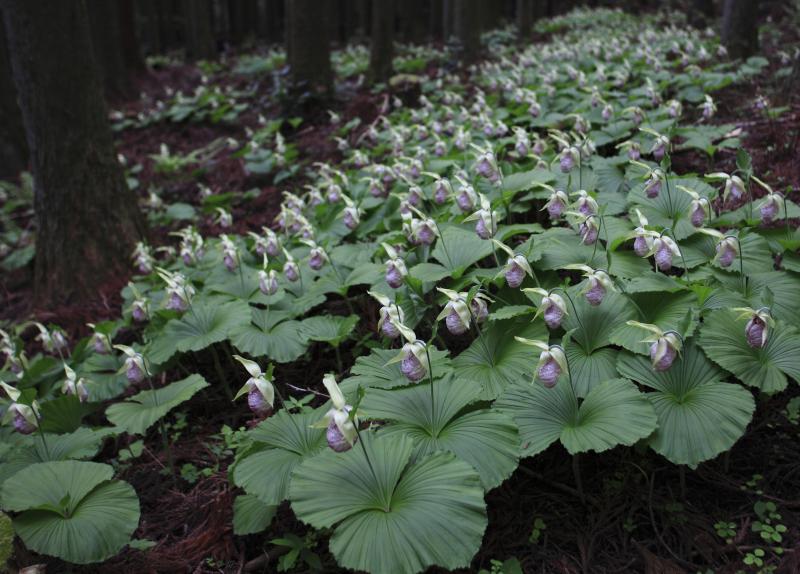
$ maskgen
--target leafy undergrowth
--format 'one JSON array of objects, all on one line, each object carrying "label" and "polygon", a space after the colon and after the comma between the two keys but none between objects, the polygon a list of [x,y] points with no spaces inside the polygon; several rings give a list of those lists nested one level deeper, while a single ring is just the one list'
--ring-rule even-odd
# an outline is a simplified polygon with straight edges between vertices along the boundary
[{"label": "leafy undergrowth", "polygon": [[368,54],[360,47],[336,53],[337,91],[349,103],[303,116],[280,115],[282,54],[276,50],[193,67],[174,66],[175,86],[148,88],[143,98],[111,113],[129,182],[140,190],[154,235],[134,253],[135,275],[119,294],[75,315],[51,314],[38,323],[21,322],[22,300],[3,340],[6,418],[19,433],[0,429],[0,506],[14,518],[16,565],[77,563],[76,571],[325,571],[416,572],[428,569],[500,572],[792,572],[798,570],[798,446],[800,354],[796,177],[796,106],[748,105],[788,65],[778,56],[731,63],[713,36],[659,16],[634,17],[606,10],[577,12],[537,25],[550,41],[520,51],[508,29],[484,35],[488,60],[460,77],[445,70],[446,52],[428,48],[403,48],[395,82],[372,91],[359,85]]}]

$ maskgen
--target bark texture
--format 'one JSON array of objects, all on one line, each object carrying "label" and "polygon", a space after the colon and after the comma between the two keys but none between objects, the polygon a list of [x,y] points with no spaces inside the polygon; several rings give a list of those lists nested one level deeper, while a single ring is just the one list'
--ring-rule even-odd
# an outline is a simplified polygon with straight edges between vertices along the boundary
[{"label": "bark texture", "polygon": [[722,32],[722,41],[732,58],[746,58],[755,54],[759,48],[758,33],[758,0],[725,0],[723,13]]},{"label": "bark texture", "polygon": [[455,27],[459,42],[461,46],[461,58],[464,63],[470,64],[476,61],[480,52],[480,35],[481,31],[480,16],[481,11],[480,0],[455,0]]},{"label": "bark texture", "polygon": [[370,66],[370,81],[374,83],[385,82],[391,77],[393,69],[394,41],[395,0],[373,0],[372,7],[372,20]]},{"label": "bark texture", "polygon": [[201,60],[206,59],[213,59],[217,54],[216,45],[212,30],[211,10],[212,8],[210,0],[183,0],[183,7],[187,56],[191,59]]},{"label": "bark texture", "polygon": [[88,9],[92,43],[95,57],[105,88],[106,97],[120,97],[129,93],[130,89],[122,47],[119,7],[116,0],[87,0],[86,5]]},{"label": "bark texture", "polygon": [[27,166],[28,154],[21,112],[17,100],[16,89],[13,82],[3,23],[2,14],[0,14],[0,178],[10,178],[19,174]]},{"label": "bark texture", "polygon": [[328,93],[331,89],[333,76],[330,55],[330,48],[328,34],[329,28],[324,19],[319,17],[320,5],[314,0],[287,0],[287,58],[290,68],[292,86],[294,90],[310,91],[314,93]]},{"label": "bark texture", "polygon": [[115,154],[100,83],[91,44],[87,11],[83,0],[0,0],[4,15],[14,78],[19,95],[31,157],[34,179],[34,205],[37,222],[35,269],[36,298],[43,304],[78,303],[95,297],[98,285],[127,275],[130,255],[135,242],[142,237],[144,226],[135,195],[128,188]]}]

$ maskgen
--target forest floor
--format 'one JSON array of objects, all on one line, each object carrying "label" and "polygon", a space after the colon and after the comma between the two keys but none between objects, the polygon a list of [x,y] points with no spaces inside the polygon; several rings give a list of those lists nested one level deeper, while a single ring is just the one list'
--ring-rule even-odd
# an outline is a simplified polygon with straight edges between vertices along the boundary
[{"label": "forest floor", "polygon": [[[772,503],[786,528],[777,572],[800,573],[800,444],[797,440],[798,413],[786,408],[790,400],[800,394],[795,387],[779,397],[762,399],[747,434],[726,455],[684,472],[651,451],[632,454],[628,449],[570,459],[558,445],[522,463],[511,479],[488,494],[489,525],[475,566],[490,569],[492,560],[517,556],[525,572],[589,573],[636,572],[663,574],[697,573],[697,564],[718,564],[714,574],[735,574],[742,555],[760,545],[750,526],[763,518],[764,503]],[[120,464],[120,477],[134,485],[142,504],[142,519],[136,538],[158,541],[147,553],[129,549],[99,567],[75,567],[73,572],[273,572],[279,549],[268,541],[292,533],[304,537],[308,529],[295,519],[284,502],[267,534],[234,537],[231,507],[236,493],[225,475],[232,458],[229,439],[218,430],[246,419],[247,405],[232,406],[191,400],[169,429],[176,466],[189,469],[176,481],[165,478],[166,460],[147,449],[136,465]],[[199,183],[219,192],[258,190],[255,199],[232,206],[235,230],[240,233],[270,225],[278,212],[282,190],[303,186],[301,174],[277,185],[267,178],[246,173],[244,161],[225,149],[200,171],[187,170],[166,178],[156,171],[151,155],[166,143],[172,153],[186,154],[219,138],[243,139],[246,128],[257,129],[260,115],[270,119],[281,117],[282,109],[267,97],[229,124],[164,123],[117,133],[117,147],[131,165],[143,165],[136,177],[143,197],[151,186],[161,189],[162,198],[196,205]],[[759,93],[781,98],[781,89],[767,72],[753,84],[727,88],[715,96],[719,107],[716,123],[733,123],[744,129],[743,147],[751,151],[756,173],[763,174],[782,188],[800,189],[800,156],[796,134],[800,133],[800,101],[796,98],[781,102],[790,108],[777,121],[753,115],[752,104]],[[7,303],[0,319],[33,319],[60,324],[74,340],[89,333],[86,323],[120,315],[120,291],[126,280],[99,286],[97,301],[89,306],[46,309],[33,306],[30,269],[25,267],[0,279]],[[296,145],[303,164],[341,161],[326,110],[315,109],[297,127],[282,130],[288,143]],[[360,117],[362,130],[377,117],[382,98],[347,81],[328,106],[346,121]],[[171,66],[140,78],[137,89],[156,99],[164,97],[167,89],[191,91],[202,75],[195,66]],[[303,367],[280,366],[278,376],[297,386],[328,369],[331,358],[312,345]],[[707,172],[706,159],[688,151],[673,157],[673,167],[678,173]],[[218,72],[213,78],[214,83],[269,92],[269,84]],[[329,572],[337,570],[323,542],[311,541]],[[722,149],[714,165],[721,170],[735,163],[735,154]],[[220,231],[208,216],[197,222],[201,234],[217,235]],[[151,244],[164,244],[172,227],[153,227]],[[731,545],[718,535],[719,523],[734,523]],[[114,107],[135,114],[141,99],[115,103]],[[583,495],[578,491],[577,476],[581,479]]]}]

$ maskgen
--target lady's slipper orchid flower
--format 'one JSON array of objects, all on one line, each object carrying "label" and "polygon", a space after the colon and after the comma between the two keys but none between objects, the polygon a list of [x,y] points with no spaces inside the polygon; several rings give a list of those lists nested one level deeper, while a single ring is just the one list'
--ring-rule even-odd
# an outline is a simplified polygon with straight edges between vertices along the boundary
[{"label": "lady's slipper orchid flower", "polygon": [[756,310],[749,308],[735,308],[731,310],[741,313],[740,318],[748,317],[748,321],[745,327],[745,338],[748,345],[752,348],[760,349],[766,345],[769,335],[769,329],[774,327],[775,323],[768,308],[763,308]]},{"label": "lady's slipper orchid flower", "polygon": [[272,413],[274,406],[275,391],[272,380],[272,365],[269,366],[266,373],[262,372],[260,366],[255,362],[244,358],[238,355],[232,355],[236,360],[244,366],[250,376],[243,386],[237,393],[234,400],[246,393],[248,396],[248,406],[253,413],[260,417],[267,417]]},{"label": "lady's slipper orchid flower", "polygon": [[297,282],[300,278],[300,270],[292,255],[284,248],[283,251],[286,260],[283,266],[283,271],[284,275],[288,281],[293,282]]},{"label": "lady's slipper orchid flower", "polygon": [[186,311],[188,308],[195,293],[195,289],[180,272],[172,273],[165,269],[161,268],[157,268],[157,272],[167,285],[167,292],[168,298],[166,308],[171,310]]},{"label": "lady's slipper orchid flower", "polygon": [[146,275],[152,272],[154,260],[152,254],[152,252],[149,246],[143,242],[137,242],[135,249],[132,256],[139,272]]},{"label": "lady's slipper orchid flower", "polygon": [[593,306],[597,306],[601,304],[605,297],[607,291],[617,291],[610,276],[603,270],[595,270],[588,266],[581,264],[571,264],[564,267],[565,269],[582,270],[587,281],[582,291],[588,303]]},{"label": "lady's slipper orchid flower", "polygon": [[131,347],[123,345],[114,345],[114,348],[123,352],[127,356],[121,371],[124,371],[130,384],[137,384],[143,381],[145,377],[150,375],[145,363],[143,355],[137,352]]},{"label": "lady's slipper orchid flower", "polygon": [[77,378],[75,371],[65,364],[64,367],[66,377],[62,385],[62,393],[66,395],[76,395],[81,403],[87,402],[89,397],[89,392],[86,386],[86,382],[84,378]]},{"label": "lady's slipper orchid flower", "polygon": [[564,351],[560,346],[554,345],[550,345],[543,341],[526,339],[519,337],[514,337],[517,341],[537,348],[541,350],[537,366],[535,379],[538,379],[547,388],[553,388],[557,383],[560,376],[569,372],[568,363]]},{"label": "lady's slipper orchid flower", "polygon": [[697,192],[686,187],[678,185],[677,188],[682,191],[688,194],[692,199],[688,212],[690,221],[695,228],[699,228],[702,227],[707,216],[711,215],[711,205],[708,199],[700,196]]},{"label": "lady's slipper orchid flower", "polygon": [[722,172],[715,172],[705,176],[706,179],[713,181],[725,181],[722,198],[723,202],[730,199],[733,204],[737,204],[743,200],[745,196],[745,185],[742,179],[736,175],[732,175]]},{"label": "lady's slipper orchid flower", "polygon": [[649,351],[652,366],[654,370],[661,372],[668,370],[672,365],[675,359],[678,355],[682,347],[682,340],[678,333],[674,331],[664,331],[656,325],[642,323],[635,321],[627,321],[627,325],[640,328],[653,334],[641,342],[651,343]]},{"label": "lady's slipper orchid flower", "polygon": [[599,208],[597,203],[593,197],[589,195],[587,191],[583,190],[579,190],[572,195],[578,195],[578,198],[575,203],[574,206],[577,212],[581,215],[585,217],[597,214]]},{"label": "lady's slipper orchid flower", "polygon": [[389,361],[387,364],[401,362],[400,369],[404,376],[413,382],[418,382],[426,377],[430,371],[430,365],[428,361],[428,356],[426,344],[422,341],[418,340],[413,330],[400,323],[394,323],[400,333],[406,340],[399,354]]},{"label": "lady's slipper orchid flower", "polygon": [[3,418],[3,423],[11,419],[14,429],[19,433],[25,435],[32,434],[39,426],[40,415],[38,402],[34,400],[30,405],[16,402],[20,400],[22,393],[14,387],[4,382],[0,381],[0,386],[6,393],[12,402],[9,406]]},{"label": "lady's slipper orchid flower", "polygon": [[505,265],[498,275],[503,274],[509,287],[516,289],[523,283],[526,274],[533,277],[534,273],[526,257],[519,253],[515,253],[508,247],[504,244],[498,241],[493,239],[495,245],[504,251],[509,257]]},{"label": "lady's slipper orchid flower", "polygon": [[673,256],[681,257],[681,252],[673,239],[665,235],[660,235],[653,240],[653,244],[650,252],[655,256],[655,260],[659,270],[663,272],[669,271],[672,265]]},{"label": "lady's slipper orchid flower", "polygon": [[327,412],[323,421],[327,428],[326,433],[326,439],[329,447],[336,452],[344,452],[351,449],[358,439],[357,428],[358,421],[350,417],[352,407],[347,404],[344,396],[337,383],[333,374],[326,374],[323,378],[323,383],[330,397],[332,406]]},{"label": "lady's slipper orchid flower", "polygon": [[542,209],[546,209],[551,219],[556,220],[564,213],[567,208],[569,201],[567,194],[563,191],[557,190],[546,184],[539,184],[539,186],[549,190],[551,192],[547,202]]},{"label": "lady's slipper orchid flower", "polygon": [[371,291],[367,292],[382,305],[379,311],[378,329],[389,339],[394,339],[400,336],[400,331],[396,325],[403,324],[405,317],[403,310],[396,303],[392,303],[389,298],[381,294]]},{"label": "lady's slipper orchid flower", "polygon": [[388,257],[386,264],[385,280],[390,287],[394,289],[400,288],[403,284],[405,278],[408,274],[406,266],[402,258],[400,258],[396,249],[385,243],[381,243]]},{"label": "lady's slipper orchid flower", "polygon": [[476,221],[475,232],[482,240],[491,239],[497,231],[497,222],[498,216],[497,212],[491,209],[491,204],[486,196],[480,194],[480,209],[464,219],[464,222],[472,221]]},{"label": "lady's slipper orchid flower", "polygon": [[225,229],[230,228],[233,224],[233,218],[231,213],[220,207],[218,207],[215,209],[218,214],[215,221],[220,227]]},{"label": "lady's slipper orchid flower", "polygon": [[472,211],[473,208],[478,201],[478,197],[476,192],[472,185],[471,185],[459,176],[455,176],[460,186],[456,195],[456,202],[463,213]]},{"label": "lady's slipper orchid flower", "polygon": [[551,329],[556,329],[560,327],[564,317],[568,314],[568,312],[565,300],[561,295],[539,288],[529,288],[522,290],[526,293],[534,293],[542,296],[541,300],[534,319],[540,315],[542,315],[547,326]]}]

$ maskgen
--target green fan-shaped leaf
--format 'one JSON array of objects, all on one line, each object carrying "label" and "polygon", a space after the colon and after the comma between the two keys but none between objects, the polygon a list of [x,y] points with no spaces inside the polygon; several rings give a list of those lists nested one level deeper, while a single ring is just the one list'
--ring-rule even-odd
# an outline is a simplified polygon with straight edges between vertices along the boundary
[{"label": "green fan-shaped leaf", "polygon": [[294,361],[306,352],[308,341],[303,329],[303,323],[293,320],[285,321],[281,320],[292,313],[288,311],[274,310],[269,312],[258,310],[252,310],[252,321],[245,321],[233,329],[230,334],[233,345],[240,351],[255,357],[266,357],[275,362],[284,363]]},{"label": "green fan-shaped leaf", "polygon": [[590,305],[577,289],[570,289],[570,294],[575,308],[567,301],[568,313],[563,323],[565,330],[573,330],[572,339],[583,348],[586,353],[590,353],[613,342],[611,336],[615,329],[627,321],[635,318],[637,313],[635,307],[627,297],[619,293],[609,291],[600,305],[596,306]]},{"label": "green fan-shaped leaf", "polygon": [[262,532],[268,527],[275,515],[277,507],[273,505],[268,505],[264,503],[254,495],[245,494],[236,497],[234,501],[233,526],[235,534],[240,536]]},{"label": "green fan-shaped leaf", "polygon": [[599,348],[587,354],[580,345],[569,345],[565,350],[576,392],[579,397],[585,397],[592,388],[598,384],[611,379],[617,378],[616,363],[618,350],[610,347]]},{"label": "green fan-shaped leaf", "polygon": [[488,490],[499,485],[516,469],[519,455],[519,441],[516,425],[505,415],[490,409],[485,409],[462,412],[463,408],[477,399],[481,392],[481,384],[449,376],[434,383],[433,406],[431,400],[430,384],[421,384],[394,390],[369,389],[361,406],[365,418],[394,421],[380,429],[381,436],[400,434],[409,436],[415,441],[414,458],[418,459],[428,454],[441,450],[449,451],[472,466],[479,472],[484,487]]},{"label": "green fan-shaped leaf", "polygon": [[70,562],[81,564],[100,562],[114,555],[127,544],[139,521],[139,501],[133,488],[125,482],[111,480],[114,469],[107,465],[88,462],[63,461],[33,464],[2,483],[2,502],[5,509],[22,513],[13,520],[14,529],[28,548],[40,553],[58,557]]},{"label": "green fan-shaped leaf", "polygon": [[[395,436],[377,438],[368,432],[361,432],[363,443],[341,455],[329,450],[303,463],[295,472],[290,492],[293,510],[301,520],[317,528],[335,527],[329,547],[342,567],[379,574],[414,574],[435,565],[447,569],[466,568],[479,548],[487,520],[479,476],[468,464],[447,453],[437,453],[412,462],[413,441],[409,437]],[[369,464],[363,454],[369,453]]]},{"label": "green fan-shaped leaf", "polygon": [[669,177],[669,189],[663,183],[659,196],[653,199],[647,198],[644,192],[645,184],[642,180],[634,186],[629,194],[628,200],[636,205],[647,218],[650,225],[665,228],[670,228],[675,239],[683,246],[682,240],[697,232],[689,220],[688,214],[692,199],[688,194],[677,189],[677,186],[683,186],[696,192],[702,197],[709,197],[716,193],[712,187],[698,178],[686,177]]},{"label": "green fan-shaped leaf", "polygon": [[535,368],[538,354],[533,352],[531,347],[514,339],[515,336],[530,339],[548,339],[545,325],[541,321],[533,322],[523,319],[516,320],[494,321],[484,330],[482,336],[474,340],[469,347],[453,360],[453,366],[456,377],[479,382],[484,387],[480,397],[484,400],[492,400],[498,396],[507,385],[516,380],[528,379]]},{"label": "green fan-shaped leaf", "polygon": [[144,434],[147,429],[173,409],[189,399],[208,385],[204,378],[196,373],[186,378],[155,390],[145,390],[122,402],[109,406],[106,412],[107,418],[118,427],[131,434]]},{"label": "green fan-shaped leaf", "polygon": [[234,482],[248,493],[255,496],[264,504],[277,505],[286,498],[290,478],[293,471],[302,461],[319,453],[325,445],[325,430],[311,427],[321,419],[324,413],[318,411],[293,415],[281,410],[248,433],[254,442],[255,449],[245,457],[236,463],[233,472]]},{"label": "green fan-shaped leaf", "polygon": [[745,384],[756,387],[766,393],[772,393],[786,389],[788,376],[795,380],[800,380],[800,335],[796,328],[779,321],[774,328],[770,328],[766,345],[759,349],[752,348],[746,343],[745,330],[747,318],[739,319],[734,311],[720,309],[710,313],[700,331],[700,345],[711,360],[735,375]]},{"label": "green fan-shaped leaf", "polygon": [[82,362],[77,371],[79,377],[84,377],[88,382],[86,386],[89,393],[89,400],[93,402],[100,402],[116,398],[126,390],[129,384],[125,375],[121,370],[124,364],[124,354],[109,354],[103,355],[95,353]]},{"label": "green fan-shaped leaf", "polygon": [[[633,295],[632,299],[636,303],[637,321],[656,325],[665,331],[673,330],[678,332],[685,340],[691,336],[696,326],[695,314],[699,312],[696,293],[683,291],[674,293],[644,293]],[[650,343],[641,342],[653,334],[642,329],[622,323],[616,326],[610,336],[611,342],[638,354],[645,354],[649,352]]]},{"label": "green fan-shaped leaf", "polygon": [[39,434],[18,437],[16,444],[7,452],[0,456],[0,484],[7,478],[34,463],[74,459],[79,460],[92,458],[96,455],[104,438],[112,434],[111,429],[94,430],[82,427],[71,433],[65,434],[45,434],[46,448]]},{"label": "green fan-shaped leaf", "polygon": [[301,332],[308,340],[329,342],[332,346],[338,346],[348,337],[359,320],[358,315],[351,315],[346,317],[327,315],[320,315],[306,319],[302,323]]},{"label": "green fan-shaped leaf", "polygon": [[442,236],[437,241],[431,255],[436,260],[456,278],[463,274],[467,267],[492,253],[492,242],[480,239],[476,233],[454,226],[449,226],[442,230]]},{"label": "green fan-shaped leaf", "polygon": [[225,340],[234,328],[249,321],[250,317],[250,308],[246,303],[238,301],[216,305],[205,303],[199,303],[192,305],[191,309],[185,313],[181,319],[170,321],[165,328],[164,335],[169,338],[174,338],[178,351],[199,351],[215,343]]},{"label": "green fan-shaped leaf", "polygon": [[[351,376],[339,383],[344,393],[350,393],[356,390],[359,386],[364,387],[391,388],[409,385],[410,381],[400,372],[400,363],[388,363],[398,355],[399,350],[383,349],[373,349],[370,354],[359,357],[351,369]],[[435,348],[430,348],[430,355],[432,366],[432,372],[435,379],[441,378],[451,371],[451,363],[447,351],[441,351]]]},{"label": "green fan-shaped leaf", "polygon": [[411,268],[409,272],[411,276],[423,282],[437,282],[451,275],[451,271],[447,268],[435,263],[420,263]]},{"label": "green fan-shaped leaf", "polygon": [[619,373],[654,390],[646,395],[655,408],[658,418],[658,428],[649,439],[650,446],[657,452],[674,463],[694,466],[727,450],[742,436],[755,408],[752,395],[738,384],[718,382],[722,373],[703,353],[694,343],[689,343],[669,370],[662,372],[655,372],[647,358],[625,352],[621,353],[618,363]]},{"label": "green fan-shaped leaf", "polygon": [[590,451],[600,452],[620,444],[629,445],[650,435],[656,427],[656,414],[644,395],[628,379],[612,379],[594,386],[578,407],[567,377],[562,376],[557,385],[550,390],[537,383],[518,382],[508,388],[496,403],[496,407],[512,416],[519,428],[523,456],[532,456],[542,451],[555,441],[560,440],[569,453],[575,453]]}]

